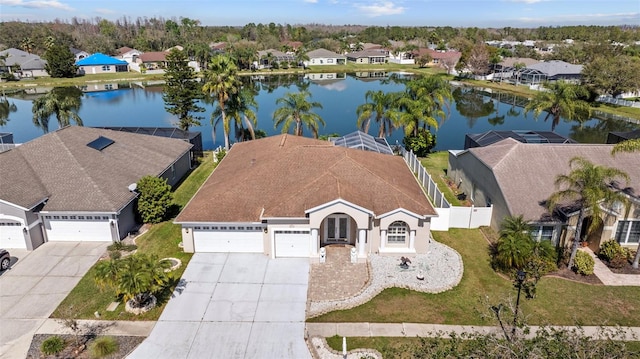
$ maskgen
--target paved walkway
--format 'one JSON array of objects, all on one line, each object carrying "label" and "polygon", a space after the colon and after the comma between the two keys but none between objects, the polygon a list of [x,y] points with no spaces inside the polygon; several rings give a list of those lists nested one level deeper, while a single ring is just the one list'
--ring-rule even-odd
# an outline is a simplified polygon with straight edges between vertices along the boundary
[{"label": "paved walkway", "polygon": [[589,247],[579,248],[588,253],[594,258],[595,262],[594,269],[594,273],[600,280],[604,285],[609,286],[640,286],[640,275],[632,274],[621,274],[613,273],[594,253]]},{"label": "paved walkway", "polygon": [[369,275],[367,263],[351,263],[350,258],[350,254],[351,246],[339,246],[331,245],[326,247],[326,263],[314,263],[310,265],[310,269],[308,299],[313,302],[331,300],[337,300],[355,296],[360,293],[369,282]]},{"label": "paved walkway", "polygon": [[[309,337],[319,336],[324,337],[339,336],[348,337],[440,337],[444,333],[454,332],[458,334],[467,333],[475,333],[486,334],[493,333],[502,334],[500,327],[488,326],[468,326],[433,324],[403,323],[306,323],[306,332]],[[640,327],[613,327],[583,326],[585,336],[596,336],[601,329],[609,329],[614,331],[620,328],[625,332],[624,340],[633,341],[637,341],[640,336]],[[531,338],[540,327],[536,326],[530,326],[530,336]],[[554,328],[576,328],[574,327],[568,327],[554,326]]]}]

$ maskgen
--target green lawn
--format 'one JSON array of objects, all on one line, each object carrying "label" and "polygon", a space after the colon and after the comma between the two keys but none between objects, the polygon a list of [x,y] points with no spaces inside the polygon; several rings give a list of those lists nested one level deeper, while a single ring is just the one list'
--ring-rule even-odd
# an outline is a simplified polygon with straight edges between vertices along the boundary
[{"label": "green lawn", "polygon": [[[515,297],[516,291],[511,281],[495,273],[491,268],[487,242],[479,230],[451,229],[447,232],[433,232],[435,239],[454,248],[461,254],[464,264],[464,274],[460,284],[451,290],[438,294],[430,294],[395,288],[388,289],[367,303],[352,309],[332,312],[316,318],[309,319],[310,322],[381,322],[396,323],[403,322],[476,325],[495,325],[491,317],[481,316],[480,312],[487,313],[487,307],[481,303],[487,300],[493,305]],[[520,309],[528,324],[533,325],[551,324],[556,325],[609,325],[640,326],[640,298],[637,287],[612,287],[587,285],[556,278],[543,278],[538,285],[538,298],[531,300],[522,300]]]},{"label": "green lawn", "polygon": [[428,157],[422,159],[421,162],[423,166],[432,177],[438,187],[445,197],[448,202],[454,206],[460,206],[461,203],[451,189],[446,183],[443,177],[446,176],[446,172],[448,167],[448,151],[440,151],[428,155]]},{"label": "green lawn", "polygon": [[[178,246],[181,241],[181,226],[173,224],[170,220],[152,226],[147,232],[137,238],[136,243],[138,247],[138,252],[151,254],[160,258],[171,257],[182,260],[182,266],[172,273],[174,278],[172,285],[158,296],[159,305],[155,309],[138,316],[125,312],[123,302],[119,305],[115,311],[111,312],[106,311],[107,306],[116,299],[115,292],[109,289],[101,290],[96,286],[94,280],[95,266],[91,268],[78,284],[64,300],[52,315],[53,318],[59,318],[70,312],[79,319],[95,319],[94,312],[100,312],[100,319],[109,320],[156,320],[162,312],[174,288],[191,258],[192,254],[186,253]],[[207,153],[204,160],[176,189],[174,193],[174,202],[179,209],[184,206],[215,168],[211,153]]]}]

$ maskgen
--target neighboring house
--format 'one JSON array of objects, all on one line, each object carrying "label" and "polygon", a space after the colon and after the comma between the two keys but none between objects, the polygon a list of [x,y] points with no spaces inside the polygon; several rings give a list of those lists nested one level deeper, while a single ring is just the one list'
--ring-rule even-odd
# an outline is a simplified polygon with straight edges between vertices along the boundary
[{"label": "neighboring house", "polygon": [[267,68],[271,67],[274,62],[277,62],[278,64],[287,62],[288,63],[295,63],[296,61],[295,55],[285,53],[281,51],[273,49],[268,49],[266,50],[260,50],[257,54],[259,59],[258,64],[259,69]]},{"label": "neighboring house", "polygon": [[462,55],[460,51],[440,51],[427,48],[420,48],[413,53],[413,58],[416,59],[416,62],[419,62],[421,57],[428,54],[431,60],[424,66],[431,67],[439,67],[445,69],[449,73],[453,72]]},{"label": "neighboring house", "polygon": [[71,51],[75,58],[75,62],[79,61],[89,56],[90,56],[90,54],[82,50],[77,49],[72,47],[70,47],[70,51]]},{"label": "neighboring house", "polygon": [[155,70],[166,69],[167,61],[166,57],[170,50],[167,51],[155,52],[147,52],[140,54],[136,61],[137,65],[138,64],[144,65],[147,70]]},{"label": "neighboring house", "polygon": [[13,48],[0,51],[0,56],[6,57],[4,61],[5,65],[0,70],[8,72],[19,78],[29,78],[45,76],[49,76],[48,72],[45,69],[46,61],[42,59],[37,55]]},{"label": "neighboring house", "polygon": [[313,50],[307,53],[309,60],[305,62],[305,66],[328,65],[336,65],[340,64],[342,65],[346,63],[346,57],[329,50],[322,48],[319,49]]},{"label": "neighboring house", "polygon": [[581,65],[574,65],[563,61],[555,60],[550,61],[541,62],[527,66],[527,67],[516,72],[516,74],[521,82],[534,85],[540,84],[549,81],[557,81],[561,80],[573,83],[579,83],[582,77],[581,73],[583,66]]},{"label": "neighboring house", "polygon": [[506,80],[515,79],[515,75],[519,69],[515,67],[521,67],[523,68],[540,63],[540,61],[535,59],[529,58],[507,57],[509,58],[504,58],[501,62],[492,66],[493,76],[493,80]]},{"label": "neighboring house", "polygon": [[225,52],[226,47],[227,43],[225,42],[213,42],[209,44],[209,48],[210,48],[213,54],[220,54]]},{"label": "neighboring house", "polygon": [[500,141],[506,138],[512,138],[523,143],[550,143],[555,144],[572,143],[576,143],[575,141],[552,131],[515,130],[509,131],[492,131],[494,130],[482,133],[470,134],[466,134],[465,137],[464,149],[487,146]]},{"label": "neighboring house", "polygon": [[76,62],[76,66],[78,66],[78,74],[96,74],[105,73],[128,72],[129,68],[129,64],[125,61],[114,58],[101,53],[97,53]]},{"label": "neighboring house", "polygon": [[640,138],[640,129],[624,132],[609,132],[607,138],[606,143],[609,144],[616,144],[627,140],[636,139]]},{"label": "neighboring house", "polygon": [[142,51],[141,51],[127,47],[122,47],[118,49],[117,48],[115,58],[123,60],[130,64],[132,63],[136,63],[136,62],[138,58],[142,53]]},{"label": "neighboring house", "polygon": [[387,49],[388,63],[407,64],[415,64],[414,53],[413,51],[409,51],[403,50],[407,47],[407,43],[403,41],[396,41],[390,40],[391,48]]},{"label": "neighboring house", "polygon": [[346,56],[348,61],[351,61],[360,64],[382,64],[386,62],[387,58],[386,51],[381,49],[374,49],[372,50],[366,50],[355,52],[348,53]]},{"label": "neighboring house", "polygon": [[13,138],[13,133],[4,133],[0,132],[0,152],[2,152],[7,151],[16,147],[16,145]]},{"label": "neighboring house", "polygon": [[375,137],[361,131],[356,131],[341,137],[329,138],[329,139],[334,145],[349,148],[351,148],[369,151],[386,154],[393,155],[393,152],[387,141],[384,137]]},{"label": "neighboring house", "polygon": [[130,231],[137,227],[134,210],[137,194],[129,190],[129,186],[144,176],[151,175],[166,178],[170,185],[176,185],[190,169],[190,143],[180,140],[86,127],[70,126],[52,132],[0,154],[0,247],[33,250],[46,241],[117,241],[127,236]]},{"label": "neighboring house", "polygon": [[[628,246],[637,246],[640,236],[640,156],[636,153],[617,153],[614,158],[611,154],[612,145],[594,144],[530,144],[518,142],[511,137],[490,145],[462,151],[449,151],[448,176],[459,185],[459,191],[466,193],[473,203],[484,206],[493,204],[493,214],[490,226],[498,231],[501,222],[505,217],[521,215],[535,227],[533,233],[536,238],[549,240],[562,245],[570,245],[578,218],[578,210],[575,205],[570,203],[562,206],[561,210],[551,215],[544,204],[551,194],[559,190],[554,184],[558,175],[570,173],[569,161],[575,157],[582,157],[598,165],[613,166],[626,172],[630,177],[629,187],[619,183],[631,204],[628,213],[622,204],[617,204],[610,208],[602,208],[606,216],[603,224],[587,239],[591,248],[597,251],[602,242],[613,238],[622,244]],[[591,219],[587,216],[586,223],[590,223]]]},{"label": "neighboring house", "polygon": [[358,260],[364,260],[372,253],[400,255],[428,252],[431,217],[437,216],[424,191],[402,157],[336,146],[326,141],[284,134],[246,142],[236,143],[207,180],[175,220],[182,228],[182,239],[185,252],[248,252],[263,253],[272,257],[302,257],[318,259],[328,244],[352,245]]}]

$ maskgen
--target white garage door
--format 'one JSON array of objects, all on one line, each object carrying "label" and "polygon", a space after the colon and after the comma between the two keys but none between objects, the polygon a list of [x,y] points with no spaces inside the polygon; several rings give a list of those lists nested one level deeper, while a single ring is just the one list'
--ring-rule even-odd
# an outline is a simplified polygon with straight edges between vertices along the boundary
[{"label": "white garage door", "polygon": [[310,234],[309,230],[286,231],[282,230],[274,230],[275,240],[275,257],[310,257]]},{"label": "white garage door", "polygon": [[245,230],[231,231],[194,229],[193,233],[194,239],[194,248],[195,252],[221,252],[244,253],[264,253],[263,232],[260,227],[256,230]]},{"label": "white garage door", "polygon": [[9,249],[14,248],[26,249],[25,237],[23,233],[23,227],[21,223],[13,221],[4,220],[0,220],[0,248],[5,248]]},{"label": "white garage door", "polygon": [[[93,216],[83,216],[85,219],[75,220],[56,219],[50,218],[45,219],[45,225],[48,241],[112,241],[110,223],[108,219],[93,219]],[[86,218],[91,217],[91,219]]]}]

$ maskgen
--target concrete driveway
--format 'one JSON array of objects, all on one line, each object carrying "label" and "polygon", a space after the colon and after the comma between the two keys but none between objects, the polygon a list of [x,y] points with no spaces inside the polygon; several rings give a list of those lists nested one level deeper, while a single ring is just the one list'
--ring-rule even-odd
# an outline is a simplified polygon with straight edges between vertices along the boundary
[{"label": "concrete driveway", "polygon": [[108,244],[104,242],[47,242],[32,252],[16,250],[9,251],[13,257],[17,257],[17,263],[12,257],[12,267],[0,276],[0,344],[0,358],[25,358],[33,335],[97,260],[104,252]]},{"label": "concrete driveway", "polygon": [[298,259],[271,259],[261,254],[196,253],[184,273],[181,285],[177,288],[149,337],[127,358],[133,359],[164,358],[312,358],[304,340],[306,300],[309,272],[309,260],[304,258]]}]

